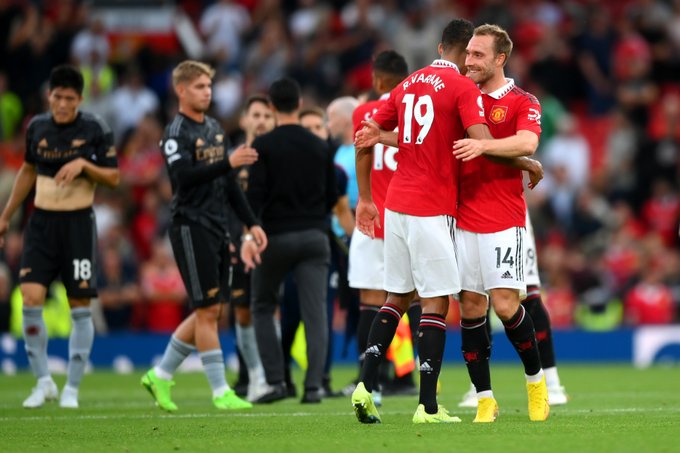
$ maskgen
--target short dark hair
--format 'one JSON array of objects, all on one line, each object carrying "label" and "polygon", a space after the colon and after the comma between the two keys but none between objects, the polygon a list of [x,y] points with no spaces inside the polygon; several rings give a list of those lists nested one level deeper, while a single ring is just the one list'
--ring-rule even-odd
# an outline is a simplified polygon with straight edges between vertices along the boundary
[{"label": "short dark hair", "polygon": [[301,90],[299,84],[293,79],[288,77],[284,77],[272,83],[269,89],[269,97],[275,109],[280,112],[285,113],[290,113],[295,111],[299,106],[301,95]]},{"label": "short dark hair", "polygon": [[268,97],[266,95],[260,94],[255,94],[253,95],[252,95],[246,100],[245,105],[244,111],[247,112],[253,104],[258,103],[264,104],[268,107],[270,106],[270,102]]},{"label": "short dark hair", "polygon": [[84,82],[81,72],[73,65],[63,64],[65,65],[60,65],[53,68],[50,74],[49,81],[49,90],[52,90],[56,88],[73,88],[81,97],[83,92]]},{"label": "short dark hair", "polygon": [[446,51],[452,48],[466,48],[468,43],[472,37],[474,32],[474,25],[469,21],[465,19],[454,19],[445,27],[442,33],[441,43],[445,51]]},{"label": "short dark hair", "polygon": [[375,56],[373,63],[373,70],[379,72],[398,77],[402,79],[408,76],[408,66],[403,56],[393,50],[387,50],[381,52]]}]

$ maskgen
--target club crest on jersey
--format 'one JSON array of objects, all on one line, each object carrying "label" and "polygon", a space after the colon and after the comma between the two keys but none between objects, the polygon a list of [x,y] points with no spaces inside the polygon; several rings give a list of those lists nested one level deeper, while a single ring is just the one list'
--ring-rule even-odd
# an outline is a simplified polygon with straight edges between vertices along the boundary
[{"label": "club crest on jersey", "polygon": [[506,118],[508,106],[502,106],[494,105],[490,111],[489,118],[493,123],[498,124],[504,122]]}]

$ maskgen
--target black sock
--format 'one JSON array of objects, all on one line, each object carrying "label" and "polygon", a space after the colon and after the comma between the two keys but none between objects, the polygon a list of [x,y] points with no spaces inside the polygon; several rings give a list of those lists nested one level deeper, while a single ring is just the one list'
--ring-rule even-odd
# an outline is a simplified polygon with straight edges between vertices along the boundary
[{"label": "black sock", "polygon": [[403,313],[398,307],[386,302],[375,317],[369,333],[366,350],[364,352],[364,363],[361,370],[360,379],[370,393],[373,389],[377,378],[379,367],[394,336]]},{"label": "black sock", "polygon": [[541,298],[540,287],[531,285],[527,287],[527,298],[521,303],[532,318],[534,326],[537,344],[541,361],[543,368],[550,368],[556,366],[554,349],[550,319]]},{"label": "black sock", "polygon": [[373,306],[361,303],[360,306],[360,312],[357,331],[357,344],[360,355],[359,357],[360,365],[363,364],[363,359],[364,353],[367,347],[370,330],[373,322],[381,307]]},{"label": "black sock", "polygon": [[541,364],[536,341],[532,319],[526,312],[521,303],[516,313],[508,320],[503,322],[507,336],[517,352],[524,366],[526,375],[535,375],[541,370]]},{"label": "black sock", "polygon": [[438,407],[436,394],[437,382],[440,373],[445,344],[446,334],[446,328],[445,317],[441,315],[432,313],[424,313],[421,317],[419,330],[418,353],[420,360],[420,397],[419,404],[423,404],[427,413],[432,414],[437,413]]},{"label": "black sock", "polygon": [[491,345],[487,331],[488,318],[484,317],[471,319],[461,319],[462,352],[472,384],[475,386],[477,392],[492,390],[491,389],[489,361],[491,349]]}]

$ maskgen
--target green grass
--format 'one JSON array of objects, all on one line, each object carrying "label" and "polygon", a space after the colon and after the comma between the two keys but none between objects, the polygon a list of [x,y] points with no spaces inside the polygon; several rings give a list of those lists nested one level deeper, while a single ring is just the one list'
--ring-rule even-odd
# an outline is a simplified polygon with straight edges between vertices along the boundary
[{"label": "green grass", "polygon": [[[442,392],[439,399],[450,411],[463,419],[462,423],[450,425],[412,425],[411,418],[417,404],[417,397],[387,397],[382,408],[383,425],[360,425],[350,409],[349,398],[328,399],[319,405],[303,405],[293,399],[236,413],[219,412],[212,408],[206,378],[200,373],[177,375],[173,398],[180,408],[178,414],[168,415],[155,408],[148,394],[139,385],[141,371],[132,375],[120,375],[99,371],[85,377],[81,390],[79,410],[62,410],[54,402],[34,411],[20,408],[34,381],[28,374],[0,378],[0,452],[58,451],[111,452],[220,451],[363,452],[477,451],[482,452],[677,452],[680,441],[680,368],[657,368],[638,370],[626,365],[588,366],[562,365],[559,372],[572,400],[565,406],[552,408],[550,419],[544,423],[531,423],[528,419],[522,370],[515,366],[496,366],[492,369],[495,394],[502,411],[495,424],[473,425],[474,409],[457,409],[456,404],[468,385],[465,371],[460,366],[446,368],[442,375]],[[355,372],[353,368],[343,367],[334,371],[334,385],[339,386],[351,380]],[[56,383],[62,385],[65,377],[59,376]]]}]

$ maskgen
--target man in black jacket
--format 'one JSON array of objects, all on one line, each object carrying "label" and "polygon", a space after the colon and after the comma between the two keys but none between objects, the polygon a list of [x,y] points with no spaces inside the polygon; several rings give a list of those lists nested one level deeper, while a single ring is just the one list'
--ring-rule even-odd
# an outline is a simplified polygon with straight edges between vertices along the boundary
[{"label": "man in black jacket", "polygon": [[326,325],[326,285],[330,252],[327,236],[328,214],[337,200],[334,165],[331,152],[326,143],[299,124],[298,113],[301,106],[300,88],[294,80],[285,78],[272,83],[269,93],[277,121],[277,127],[271,132],[258,137],[251,145],[258,151],[258,161],[251,167],[247,193],[250,203],[269,235],[269,246],[261,256],[254,241],[245,240],[240,253],[247,268],[252,268],[258,263],[251,278],[252,308],[258,346],[271,390],[255,402],[275,402],[286,397],[283,352],[276,333],[274,318],[280,286],[287,272],[293,272],[299,293],[299,302],[306,333],[308,366],[302,403],[319,402],[328,337]]}]

